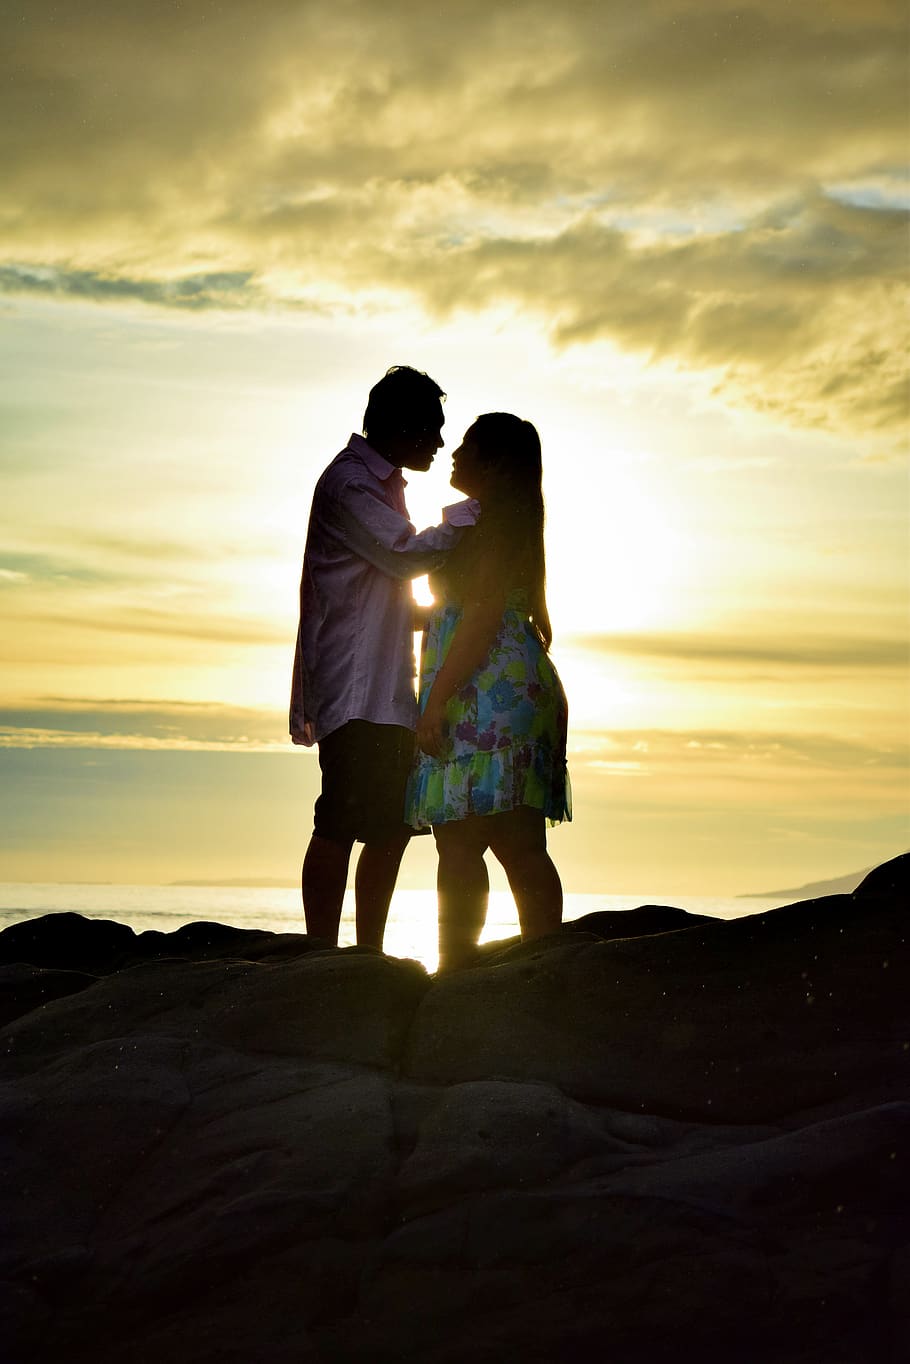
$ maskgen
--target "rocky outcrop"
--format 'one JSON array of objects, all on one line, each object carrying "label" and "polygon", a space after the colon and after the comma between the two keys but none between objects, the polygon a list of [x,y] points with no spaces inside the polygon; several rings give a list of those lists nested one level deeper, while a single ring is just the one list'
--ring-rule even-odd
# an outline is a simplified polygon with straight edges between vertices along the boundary
[{"label": "rocky outcrop", "polygon": [[529,1361],[542,1364],[608,1354],[626,1363],[701,1357],[795,1364],[903,1359],[908,1338],[910,986],[901,859],[851,896],[828,897],[733,921],[702,921],[659,906],[583,922],[542,943],[491,946],[473,969],[433,979],[420,966],[363,949],[329,949],[311,939],[199,924],[163,936],[61,914],[18,925],[0,935],[3,1195],[0,1339],[12,1364],[58,1361],[325,1361]]}]

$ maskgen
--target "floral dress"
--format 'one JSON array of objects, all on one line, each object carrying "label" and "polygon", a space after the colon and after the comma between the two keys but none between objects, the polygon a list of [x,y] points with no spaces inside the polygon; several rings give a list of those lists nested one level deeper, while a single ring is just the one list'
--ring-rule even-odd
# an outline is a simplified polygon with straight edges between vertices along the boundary
[{"label": "floral dress", "polygon": [[[447,706],[448,747],[438,759],[419,751],[410,777],[406,801],[406,822],[417,828],[513,809],[524,804],[542,811],[552,824],[571,819],[571,800],[566,761],[567,703],[560,680],[529,617],[525,591],[510,594],[497,635],[484,661]],[[463,612],[459,605],[443,604],[433,610],[423,642],[418,706],[422,715],[437,672],[445,659]]]}]

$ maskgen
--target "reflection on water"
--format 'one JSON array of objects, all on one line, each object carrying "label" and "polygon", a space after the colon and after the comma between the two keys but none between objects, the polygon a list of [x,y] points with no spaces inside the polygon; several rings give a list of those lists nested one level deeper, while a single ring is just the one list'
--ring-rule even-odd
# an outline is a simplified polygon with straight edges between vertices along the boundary
[{"label": "reflection on water", "polygon": [[[298,933],[305,931],[298,889],[289,887],[151,886],[144,885],[0,883],[0,927],[51,912],[75,911],[89,917],[118,920],[139,932],[152,929],[169,933],[189,921],[208,920],[245,928]],[[385,949],[391,955],[416,959],[433,971],[437,962],[435,891],[427,890],[398,890],[394,895],[385,937]],[[782,904],[782,900],[682,896],[670,902],[685,910],[722,918],[736,918]],[[566,894],[564,918],[569,921],[596,910],[627,910],[646,903],[668,903],[667,898],[642,893],[635,895]],[[514,902],[508,891],[492,891],[483,942],[510,937],[519,932]],[[340,935],[341,946],[353,945],[355,938],[353,891],[346,892]]]}]

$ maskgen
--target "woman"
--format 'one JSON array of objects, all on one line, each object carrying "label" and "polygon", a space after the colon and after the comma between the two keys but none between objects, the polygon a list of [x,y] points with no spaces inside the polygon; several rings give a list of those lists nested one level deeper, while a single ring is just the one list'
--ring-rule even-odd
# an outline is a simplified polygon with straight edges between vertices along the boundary
[{"label": "woman", "polygon": [[407,821],[417,828],[432,825],[438,852],[440,970],[467,964],[473,956],[486,913],[488,885],[484,854],[488,847],[503,865],[516,901],[524,940],[555,932],[562,918],[562,887],[546,847],[546,823],[571,818],[566,759],[567,706],[561,684],[548,655],[552,632],[546,605],[540,441],[534,426],[510,414],[492,413],[477,418],[453,456],[452,486],[481,502],[482,514],[478,528],[466,535],[431,582],[438,602],[429,615],[422,653],[417,743],[420,750],[408,790]]}]

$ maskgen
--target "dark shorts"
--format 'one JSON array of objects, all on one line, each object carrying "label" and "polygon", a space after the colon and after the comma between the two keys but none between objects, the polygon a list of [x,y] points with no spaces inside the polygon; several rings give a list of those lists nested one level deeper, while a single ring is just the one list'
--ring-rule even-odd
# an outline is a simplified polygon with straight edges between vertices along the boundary
[{"label": "dark shorts", "polygon": [[414,732],[401,726],[377,724],[362,720],[351,720],[319,742],[319,761],[322,774],[322,789],[314,809],[314,834],[338,843],[383,843],[398,834],[411,833],[403,819],[406,787],[415,752]]}]

